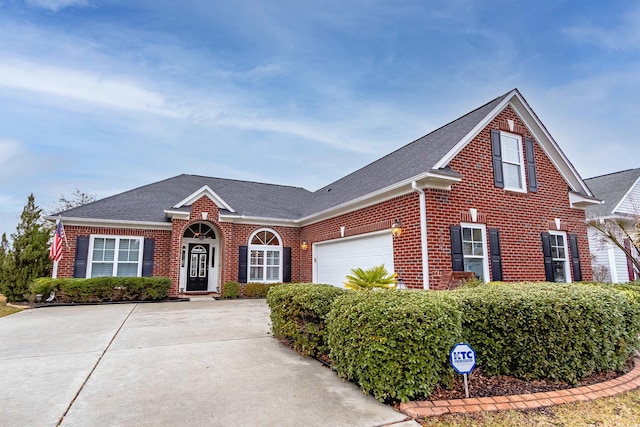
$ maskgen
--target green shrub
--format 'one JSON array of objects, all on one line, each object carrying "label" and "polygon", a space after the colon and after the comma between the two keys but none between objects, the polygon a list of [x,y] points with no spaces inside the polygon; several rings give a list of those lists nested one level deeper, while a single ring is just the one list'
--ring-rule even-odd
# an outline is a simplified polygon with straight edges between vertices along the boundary
[{"label": "green shrub", "polygon": [[115,301],[132,301],[161,300],[167,298],[171,284],[170,279],[157,277],[96,277],[98,278],[78,279],[64,278],[60,279],[42,278],[34,280],[30,286],[31,299],[37,294],[42,294],[44,300],[48,297],[51,291],[55,291],[57,301],[65,303],[89,303]]},{"label": "green shrub", "polygon": [[373,394],[379,400],[397,399],[403,401],[428,395],[438,383],[451,384],[453,377],[453,371],[448,364],[449,353],[453,346],[461,337],[461,311],[448,293],[432,291],[411,292],[386,290],[367,292],[349,292],[335,300],[327,319],[327,326],[329,330],[328,341],[333,367],[341,377],[357,382],[364,392]]},{"label": "green shrub", "polygon": [[238,282],[232,281],[227,281],[224,285],[223,287],[222,298],[229,299],[235,299],[239,297],[240,295],[240,285]]},{"label": "green shrub", "polygon": [[634,303],[619,291],[593,286],[543,283],[537,284],[518,283],[457,290],[452,292],[464,313],[463,320],[464,339],[472,345],[477,352],[478,365],[489,375],[503,374],[516,376],[527,380],[545,379],[575,383],[591,373],[609,370],[621,370],[638,346],[639,324],[634,325],[624,317],[635,311]]},{"label": "green shrub", "polygon": [[278,284],[253,283],[247,283],[244,287],[244,296],[248,298],[266,298],[267,295],[270,288]]},{"label": "green shrub", "polygon": [[319,356],[328,354],[326,316],[335,298],[345,293],[345,290],[330,285],[308,284],[285,284],[270,288],[267,298],[267,303],[270,308],[270,315],[272,326],[272,333],[276,338],[290,341],[295,349],[304,355]]}]

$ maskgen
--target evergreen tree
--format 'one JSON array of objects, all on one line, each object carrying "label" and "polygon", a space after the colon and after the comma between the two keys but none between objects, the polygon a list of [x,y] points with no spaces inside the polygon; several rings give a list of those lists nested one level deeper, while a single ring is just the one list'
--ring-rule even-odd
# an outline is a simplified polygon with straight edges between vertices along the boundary
[{"label": "evergreen tree", "polygon": [[4,273],[4,269],[5,259],[9,256],[10,248],[6,233],[3,233],[0,242],[0,293],[3,293]]},{"label": "evergreen tree", "polygon": [[[31,193],[22,212],[20,222],[17,227],[16,233],[12,234],[12,246],[11,250],[4,249],[4,260],[0,276],[0,291],[6,296],[9,301],[20,301],[26,299],[30,282],[36,278],[49,275],[52,264],[48,256],[48,250],[51,228],[44,223],[41,217],[42,210],[35,203],[35,197]],[[3,245],[7,237],[3,238]]]}]

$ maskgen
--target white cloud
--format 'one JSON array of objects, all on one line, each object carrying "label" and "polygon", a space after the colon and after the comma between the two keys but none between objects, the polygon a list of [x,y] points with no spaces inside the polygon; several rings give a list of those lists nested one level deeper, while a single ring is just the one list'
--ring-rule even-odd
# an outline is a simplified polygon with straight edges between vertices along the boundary
[{"label": "white cloud", "polygon": [[70,7],[84,7],[88,6],[87,0],[26,0],[26,4],[33,7],[37,7],[47,9],[55,12],[62,9]]},{"label": "white cloud", "polygon": [[5,168],[13,158],[20,152],[21,148],[19,143],[15,141],[11,140],[4,139],[0,139],[0,168]]},{"label": "white cloud", "polygon": [[158,114],[166,116],[176,117],[180,115],[177,111],[172,111],[166,107],[164,97],[160,94],[145,89],[133,83],[118,79],[66,68],[56,67],[25,61],[7,59],[0,64],[0,87],[25,90],[63,97],[86,102],[98,104],[113,108],[138,111]]},{"label": "white cloud", "polygon": [[640,7],[623,13],[621,23],[616,27],[603,27],[595,25],[573,26],[565,29],[565,33],[571,37],[579,41],[599,45],[611,50],[629,50],[640,49]]}]

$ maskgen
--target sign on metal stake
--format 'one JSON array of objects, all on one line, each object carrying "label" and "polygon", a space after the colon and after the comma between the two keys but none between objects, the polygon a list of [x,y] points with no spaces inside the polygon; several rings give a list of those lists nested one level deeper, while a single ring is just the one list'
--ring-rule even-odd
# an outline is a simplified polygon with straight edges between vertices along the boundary
[{"label": "sign on metal stake", "polygon": [[476,367],[476,353],[470,345],[465,343],[457,343],[450,353],[450,364],[456,372],[463,375],[465,388],[465,394],[466,398],[469,398],[468,382],[468,374]]}]

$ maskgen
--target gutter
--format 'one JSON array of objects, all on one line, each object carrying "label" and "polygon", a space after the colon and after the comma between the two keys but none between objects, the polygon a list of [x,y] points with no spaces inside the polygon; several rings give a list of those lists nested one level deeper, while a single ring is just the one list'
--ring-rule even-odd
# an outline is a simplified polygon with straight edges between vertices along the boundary
[{"label": "gutter", "polygon": [[421,249],[423,284],[423,289],[428,290],[429,288],[429,280],[428,257],[426,214],[426,196],[425,191],[418,186],[416,181],[411,181],[411,188],[415,191],[419,193],[420,203],[420,220],[421,242]]}]

